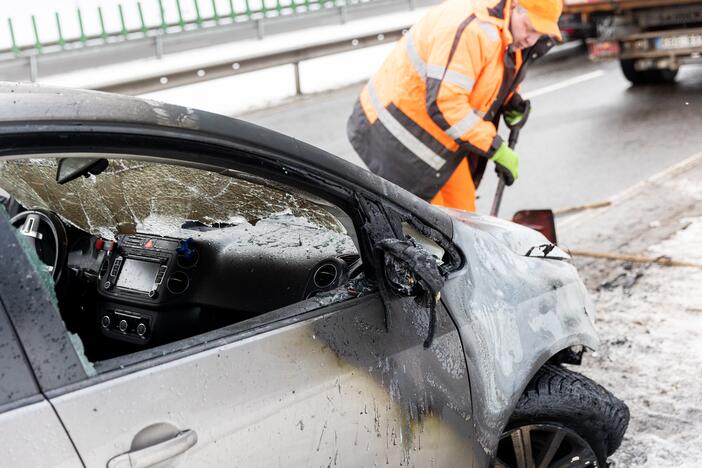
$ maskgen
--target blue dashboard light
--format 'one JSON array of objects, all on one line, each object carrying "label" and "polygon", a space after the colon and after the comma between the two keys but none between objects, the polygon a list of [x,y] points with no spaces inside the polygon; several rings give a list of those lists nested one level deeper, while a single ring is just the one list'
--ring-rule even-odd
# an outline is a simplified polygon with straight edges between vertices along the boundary
[{"label": "blue dashboard light", "polygon": [[177,253],[187,259],[191,259],[195,252],[192,246],[193,239],[190,238],[180,240],[179,245],[176,250]]}]

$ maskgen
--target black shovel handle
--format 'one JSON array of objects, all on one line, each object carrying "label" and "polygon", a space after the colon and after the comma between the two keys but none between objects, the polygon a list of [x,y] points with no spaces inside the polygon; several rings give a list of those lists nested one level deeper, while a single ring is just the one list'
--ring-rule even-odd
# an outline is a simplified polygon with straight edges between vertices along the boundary
[{"label": "black shovel handle", "polygon": [[504,190],[506,183],[503,176],[499,176],[499,179],[495,195],[490,213],[491,216],[497,217],[499,212]]},{"label": "black shovel handle", "polygon": [[[512,149],[514,149],[517,143],[520,132],[529,115],[531,108],[530,101],[527,99],[523,118],[519,123],[511,127],[507,145]],[[499,179],[495,195],[490,213],[491,216],[497,217],[498,215],[506,184],[505,176],[498,172]]]},{"label": "black shovel handle", "polygon": [[510,134],[508,140],[508,144],[510,148],[514,149],[517,143],[519,136],[520,132],[522,128],[526,122],[529,116],[531,108],[531,104],[529,100],[525,100],[525,108],[523,113],[523,117],[520,122],[510,128]]}]

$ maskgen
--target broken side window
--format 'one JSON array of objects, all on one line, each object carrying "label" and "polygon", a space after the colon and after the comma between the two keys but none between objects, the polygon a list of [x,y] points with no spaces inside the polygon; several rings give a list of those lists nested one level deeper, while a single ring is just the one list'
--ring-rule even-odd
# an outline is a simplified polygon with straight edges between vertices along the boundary
[{"label": "broken side window", "polygon": [[[367,293],[375,288],[365,277],[350,218],[342,210],[317,197],[254,176],[233,171],[180,165],[144,158],[109,155],[66,154],[0,161],[0,187],[22,207],[12,221],[21,236],[31,240],[27,248],[34,248],[49,270],[62,269],[55,276],[59,310],[72,341],[88,373],[100,372],[192,346],[266,322],[272,318],[301,313]],[[106,170],[60,184],[56,181],[57,157],[103,157],[108,163]],[[60,258],[60,264],[50,264]]]}]

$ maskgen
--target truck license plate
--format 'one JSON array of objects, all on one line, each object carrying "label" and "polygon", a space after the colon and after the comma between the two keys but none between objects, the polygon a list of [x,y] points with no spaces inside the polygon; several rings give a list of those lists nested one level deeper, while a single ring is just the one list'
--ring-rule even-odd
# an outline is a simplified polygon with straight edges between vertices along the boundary
[{"label": "truck license plate", "polygon": [[686,49],[702,47],[702,34],[694,34],[696,35],[680,36],[656,38],[656,48],[668,50],[675,49]]}]

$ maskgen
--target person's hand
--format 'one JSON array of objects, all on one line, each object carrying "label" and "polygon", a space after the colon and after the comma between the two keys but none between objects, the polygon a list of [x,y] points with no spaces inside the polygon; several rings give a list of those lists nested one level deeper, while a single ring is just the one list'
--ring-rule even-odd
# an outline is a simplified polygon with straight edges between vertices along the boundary
[{"label": "person's hand", "polygon": [[504,113],[504,119],[506,123],[509,128],[515,127],[521,123],[525,117],[525,112],[520,112],[516,110],[509,110]]},{"label": "person's hand", "polygon": [[521,127],[525,124],[531,109],[531,104],[529,100],[525,100],[516,92],[505,106],[503,114],[505,122],[510,129],[517,127]]},{"label": "person's hand", "polygon": [[507,186],[511,186],[518,177],[519,158],[516,152],[505,143],[502,143],[501,145],[490,159],[495,163],[495,170],[504,181]]}]

